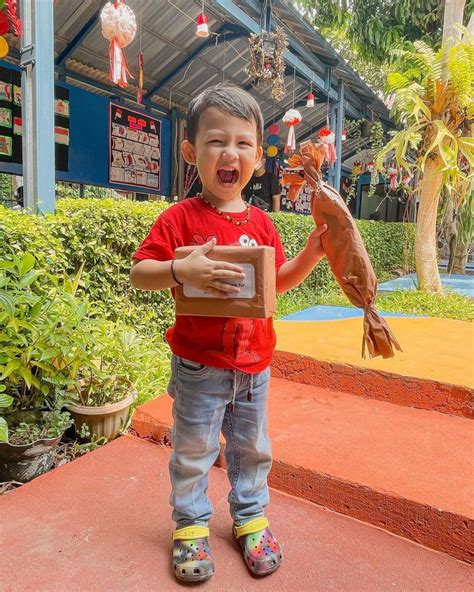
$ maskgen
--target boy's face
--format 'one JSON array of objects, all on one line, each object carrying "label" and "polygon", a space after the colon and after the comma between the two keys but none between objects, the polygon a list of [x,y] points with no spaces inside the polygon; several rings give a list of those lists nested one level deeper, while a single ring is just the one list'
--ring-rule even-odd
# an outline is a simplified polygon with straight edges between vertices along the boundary
[{"label": "boy's face", "polygon": [[256,122],[241,119],[221,111],[214,107],[210,107],[203,112],[200,118],[195,143],[184,141],[181,148],[185,159],[188,163],[196,164],[202,183],[204,196],[212,199],[216,202],[226,202],[240,197],[243,189],[254,172],[256,164],[260,159],[263,151],[257,140]]}]

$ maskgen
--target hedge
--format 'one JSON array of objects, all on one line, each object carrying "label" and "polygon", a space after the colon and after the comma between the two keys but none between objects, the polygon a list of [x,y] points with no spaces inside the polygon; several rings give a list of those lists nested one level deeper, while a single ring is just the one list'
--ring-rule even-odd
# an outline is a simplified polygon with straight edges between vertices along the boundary
[{"label": "hedge", "polygon": [[[130,257],[145,236],[156,217],[169,205],[163,202],[139,202],[89,199],[63,199],[58,201],[56,214],[40,217],[0,208],[0,257],[9,252],[33,252],[42,267],[56,273],[74,273],[84,261],[84,270],[81,285],[93,300],[103,303],[105,314],[113,319],[121,319],[143,332],[152,334],[161,333],[170,325],[173,317],[173,302],[168,292],[146,293],[132,288],[129,282]],[[413,250],[414,230],[413,225],[360,221],[358,224],[376,273],[380,279],[385,279],[396,269],[411,266]],[[271,215],[283,241],[287,257],[291,258],[299,252],[313,226],[312,218],[284,213]],[[336,285],[326,262],[322,262],[298,289],[294,290],[295,298],[309,291],[320,293],[331,291]]]}]

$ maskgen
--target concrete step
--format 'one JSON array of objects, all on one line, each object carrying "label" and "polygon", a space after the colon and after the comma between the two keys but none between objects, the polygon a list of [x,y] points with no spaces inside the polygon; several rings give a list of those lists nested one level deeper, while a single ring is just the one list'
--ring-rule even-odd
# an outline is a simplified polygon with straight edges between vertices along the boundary
[{"label": "concrete step", "polygon": [[[357,365],[316,359],[310,356],[283,351],[276,351],[272,363],[272,376],[337,391],[342,391],[367,398],[371,398],[399,405],[434,411],[451,415],[474,419],[474,389],[466,385],[448,383],[421,377],[410,376],[384,371],[378,368],[372,369]],[[471,374],[470,365],[465,368],[465,375]]]},{"label": "concrete step", "polygon": [[[474,557],[473,533],[474,509],[472,498],[474,434],[471,420],[429,411],[419,410],[272,377],[269,410],[270,434],[272,438],[274,462],[270,478],[272,487],[374,525],[465,561],[472,561]],[[137,435],[164,444],[170,444],[172,419],[171,414],[172,402],[169,396],[163,396],[137,409],[131,426]],[[222,450],[217,464],[225,466]]]},{"label": "concrete step", "polygon": [[[4,592],[169,592],[183,590],[183,586],[175,581],[171,567],[171,532],[173,527],[168,502],[170,488],[167,470],[169,450],[129,436],[125,436],[0,498],[0,539],[2,543],[2,572],[0,589]],[[210,494],[215,510],[211,525],[211,543],[216,565],[216,575],[203,587],[210,592],[251,592],[257,590],[294,590],[298,592],[370,592],[390,590],[396,592],[465,592],[473,588],[474,580],[470,567],[452,558],[427,549],[362,523],[277,491],[272,491],[267,514],[283,548],[284,557],[282,567],[266,579],[258,580],[251,577],[232,538],[227,499],[229,485],[224,471],[213,468],[210,477]]]}]

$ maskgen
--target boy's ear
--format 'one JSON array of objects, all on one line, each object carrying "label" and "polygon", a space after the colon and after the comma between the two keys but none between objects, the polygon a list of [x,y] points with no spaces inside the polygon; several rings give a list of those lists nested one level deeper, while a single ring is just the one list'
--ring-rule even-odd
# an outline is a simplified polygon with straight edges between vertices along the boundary
[{"label": "boy's ear", "polygon": [[196,155],[195,148],[193,144],[187,140],[184,140],[181,145],[181,152],[185,161],[189,164],[196,165]]},{"label": "boy's ear", "polygon": [[263,148],[260,144],[260,146],[258,146],[257,151],[255,165],[257,165],[260,161],[262,159],[263,153]]}]

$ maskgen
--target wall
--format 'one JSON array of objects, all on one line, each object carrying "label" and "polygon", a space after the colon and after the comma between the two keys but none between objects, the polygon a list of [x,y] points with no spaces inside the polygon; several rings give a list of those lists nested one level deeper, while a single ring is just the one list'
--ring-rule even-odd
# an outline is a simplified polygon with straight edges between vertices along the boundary
[{"label": "wall", "polygon": [[[62,82],[57,81],[55,85],[70,89],[70,127],[69,170],[66,172],[56,171],[56,180],[108,187],[120,190],[154,193],[148,189],[131,186],[112,184],[108,182],[109,138],[109,99],[93,93]],[[162,122],[161,139],[161,187],[159,193],[165,195],[170,195],[171,159],[171,119],[166,117],[159,117],[155,111],[151,113],[139,108],[123,103],[126,107],[156,118]],[[18,175],[22,175],[22,166],[16,164],[0,162],[0,172],[4,172]],[[0,60],[1,67],[19,70],[18,68]],[[122,101],[114,99],[114,104]]]}]

